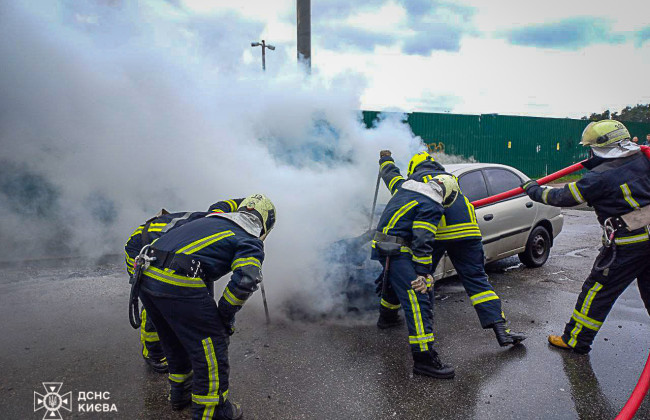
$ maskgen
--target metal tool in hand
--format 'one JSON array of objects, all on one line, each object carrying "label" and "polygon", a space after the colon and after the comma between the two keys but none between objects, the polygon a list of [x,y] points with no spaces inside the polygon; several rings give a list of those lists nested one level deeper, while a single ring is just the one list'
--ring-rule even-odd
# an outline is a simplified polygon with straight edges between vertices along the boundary
[{"label": "metal tool in hand", "polygon": [[270,319],[267,301],[263,282],[260,282],[260,285],[262,296],[264,307],[266,319],[266,323],[269,324],[270,324]]}]

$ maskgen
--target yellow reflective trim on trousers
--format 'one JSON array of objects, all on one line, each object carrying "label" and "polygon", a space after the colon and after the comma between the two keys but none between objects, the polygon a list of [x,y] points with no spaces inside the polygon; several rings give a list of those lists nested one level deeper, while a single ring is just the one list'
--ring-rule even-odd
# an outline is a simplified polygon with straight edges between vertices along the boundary
[{"label": "yellow reflective trim on trousers", "polygon": [[418,204],[417,200],[413,200],[403,206],[394,213],[389,222],[382,230],[383,233],[386,234],[394,227],[401,217],[402,217],[410,210]]},{"label": "yellow reflective trim on trousers", "polygon": [[385,161],[387,162],[383,162],[380,166],[380,170],[383,170],[384,167],[390,164],[393,164],[394,166],[394,162],[392,161]]},{"label": "yellow reflective trim on trousers", "polygon": [[261,268],[261,264],[259,260],[257,258],[253,257],[250,257],[246,258],[239,258],[234,260],[231,265],[231,270],[234,270],[233,271],[237,268],[248,265],[253,265],[259,268]]},{"label": "yellow reflective trim on trousers", "polygon": [[192,394],[192,401],[198,404],[205,405],[218,405],[220,402],[220,397],[224,401],[226,400],[229,392],[229,389],[218,395],[211,396],[209,395],[204,395]]},{"label": "yellow reflective trim on trousers", "polygon": [[433,333],[430,334],[421,335],[415,336],[409,336],[409,344],[424,344],[435,341]]},{"label": "yellow reflective trim on trousers", "polygon": [[578,323],[592,330],[597,331],[599,330],[603,323],[594,319],[590,318],[574,309],[572,318]]},{"label": "yellow reflective trim on trousers", "polygon": [[388,187],[391,192],[393,191],[393,188],[396,182],[397,182],[400,180],[404,180],[404,178],[402,176],[398,175],[394,177],[393,177],[389,183]]},{"label": "yellow reflective trim on trousers", "polygon": [[146,320],[147,315],[146,310],[143,309],[141,313],[140,337],[140,338],[143,349],[142,350],[143,357],[148,358],[149,354],[146,344],[146,340],[144,336]]},{"label": "yellow reflective trim on trousers", "polygon": [[414,255],[413,254],[412,260],[415,262],[422,264],[432,264],[432,257],[431,255],[424,257],[418,257]]},{"label": "yellow reflective trim on trousers", "polygon": [[647,241],[650,239],[647,232],[642,234],[620,238],[615,238],[615,243],[618,245],[626,245],[643,242]]},{"label": "yellow reflective trim on trousers", "polygon": [[[417,336],[421,336],[425,335],[421,312],[418,300],[414,290],[412,289],[407,291],[413,314],[414,322],[415,327]],[[425,351],[429,348],[426,343],[419,343],[420,351]]]},{"label": "yellow reflective trim on trousers", "polygon": [[213,344],[211,337],[202,340],[203,346],[208,368],[208,394],[204,397],[209,398],[218,398],[219,383],[218,370],[218,364]]},{"label": "yellow reflective trim on trousers", "polygon": [[190,373],[184,374],[171,374],[171,372],[168,376],[169,380],[174,381],[172,382],[182,383],[186,381],[193,376],[193,371],[188,372]]},{"label": "yellow reflective trim on trousers", "polygon": [[584,203],[585,201],[577,186],[576,182],[572,182],[572,183],[567,184],[572,195],[575,201],[579,203]]},{"label": "yellow reflective trim on trousers", "polygon": [[546,204],[548,204],[547,198],[550,191],[550,188],[544,188],[542,194],[542,201]]},{"label": "yellow reflective trim on trousers", "polygon": [[632,197],[632,194],[630,189],[627,183],[620,185],[620,187],[623,193],[624,197],[624,198],[629,205],[633,208],[639,208],[640,206],[638,202]]},{"label": "yellow reflective trim on trousers", "polygon": [[414,221],[412,225],[413,230],[414,229],[424,229],[436,234],[437,230],[436,226],[430,223],[422,221]]},{"label": "yellow reflective trim on trousers", "polygon": [[223,239],[235,235],[232,231],[228,230],[211,235],[193,242],[178,250],[176,253],[183,254],[191,254],[200,250],[218,241]]},{"label": "yellow reflective trim on trousers", "polygon": [[492,290],[488,290],[490,291],[485,291],[474,295],[470,297],[473,306],[482,303],[493,300],[498,300],[499,298],[497,294]]},{"label": "yellow reflective trim on trousers", "polygon": [[168,269],[162,270],[151,266],[144,270],[143,274],[151,278],[159,281],[177,286],[198,288],[201,287],[206,287],[204,282],[199,278],[188,277],[174,274],[173,270]]},{"label": "yellow reflective trim on trousers", "polygon": [[389,302],[388,302],[382,298],[381,301],[381,306],[385,307],[392,310],[396,310],[400,308],[401,306],[401,304],[393,304]]},{"label": "yellow reflective trim on trousers", "polygon": [[566,344],[570,346],[570,347],[574,347],[577,343],[577,338],[580,333],[582,330],[582,324],[576,323],[575,327],[573,329],[570,334],[570,338],[568,343]]},{"label": "yellow reflective trim on trousers", "polygon": [[231,212],[233,212],[237,209],[237,205],[235,201],[231,200],[225,200],[228,204],[231,210]]},{"label": "yellow reflective trim on trousers", "polygon": [[603,287],[603,285],[597,282],[589,290],[581,308],[581,313],[585,315],[588,315],[592,302],[596,295]]},{"label": "yellow reflective trim on trousers", "polygon": [[228,287],[227,286],[224,290],[223,295],[224,299],[234,306],[239,306],[244,305],[245,301],[238,298],[230,291]]}]

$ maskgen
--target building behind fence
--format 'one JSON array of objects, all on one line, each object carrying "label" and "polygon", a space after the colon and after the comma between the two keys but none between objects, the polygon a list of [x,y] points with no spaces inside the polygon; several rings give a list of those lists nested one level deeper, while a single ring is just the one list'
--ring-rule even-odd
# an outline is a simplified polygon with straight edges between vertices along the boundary
[{"label": "building behind fence", "polygon": [[[588,150],[579,144],[582,132],[589,121],[574,119],[549,118],[499,115],[495,114],[468,115],[441,113],[416,113],[407,114],[407,122],[415,135],[420,136],[433,152],[443,152],[468,158],[472,157],[480,162],[499,163],[515,167],[532,177],[542,176],[556,171],[585,158]],[[650,133],[650,123],[623,122],[633,135],[639,137],[640,144],[645,142],[646,135]],[[374,111],[363,111],[363,120],[367,127],[371,128],[380,114]]]}]

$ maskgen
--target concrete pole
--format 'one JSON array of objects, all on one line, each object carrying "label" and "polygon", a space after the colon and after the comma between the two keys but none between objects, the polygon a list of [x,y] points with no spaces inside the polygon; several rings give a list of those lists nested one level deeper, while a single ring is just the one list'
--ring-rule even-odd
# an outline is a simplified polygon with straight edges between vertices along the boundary
[{"label": "concrete pole", "polygon": [[297,0],[297,57],[299,61],[304,60],[307,66],[307,71],[311,72],[311,0]]}]

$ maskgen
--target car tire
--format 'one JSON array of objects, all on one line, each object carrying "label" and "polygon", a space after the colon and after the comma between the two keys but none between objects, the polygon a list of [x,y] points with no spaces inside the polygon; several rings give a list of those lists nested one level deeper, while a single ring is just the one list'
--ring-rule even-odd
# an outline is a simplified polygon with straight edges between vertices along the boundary
[{"label": "car tire", "polygon": [[552,244],[551,240],[551,236],[547,229],[542,226],[538,226],[533,229],[528,238],[524,252],[518,254],[520,261],[529,268],[536,268],[545,264],[549,256]]}]

